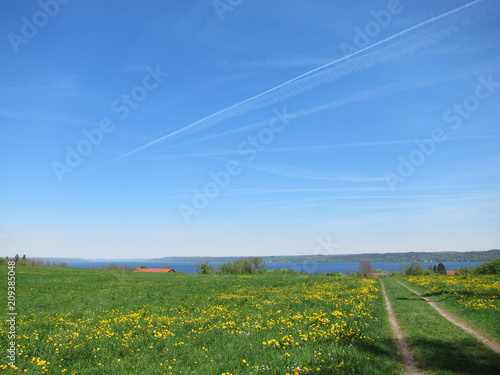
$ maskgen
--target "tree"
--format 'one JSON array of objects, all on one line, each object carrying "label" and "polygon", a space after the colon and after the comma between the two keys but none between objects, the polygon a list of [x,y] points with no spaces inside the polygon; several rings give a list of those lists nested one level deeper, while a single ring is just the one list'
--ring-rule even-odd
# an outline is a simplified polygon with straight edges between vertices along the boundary
[{"label": "tree", "polygon": [[267,268],[262,258],[250,257],[249,258],[239,259],[231,263],[222,264],[217,268],[216,272],[219,274],[261,274],[266,272]]},{"label": "tree", "polygon": [[140,265],[139,268],[142,269],[147,269],[149,268],[145,265]]},{"label": "tree", "polygon": [[457,274],[466,276],[471,274],[471,268],[466,266],[463,266],[459,269],[457,269],[455,270]]},{"label": "tree", "polygon": [[359,272],[360,272],[362,276],[367,277],[367,276],[371,276],[373,272],[373,268],[369,262],[368,261],[364,261],[359,264]]},{"label": "tree", "polygon": [[424,270],[420,263],[416,261],[413,261],[411,265],[407,268],[405,273],[408,275],[420,275],[424,273]]},{"label": "tree", "polygon": [[439,263],[437,267],[437,273],[441,275],[446,275],[446,269],[443,263]]},{"label": "tree", "polygon": [[339,272],[330,272],[332,273],[327,273],[327,276],[338,277],[343,277],[343,274]]},{"label": "tree", "polygon": [[250,257],[246,259],[248,260],[248,261],[251,265],[251,267],[254,272],[251,273],[264,273],[267,271],[267,267],[263,259],[258,257]]},{"label": "tree", "polygon": [[209,274],[212,272],[213,268],[212,266],[209,266],[208,262],[204,262],[204,263],[196,265],[197,273],[200,274]]},{"label": "tree", "polygon": [[17,265],[20,266],[26,266],[28,261],[26,257],[26,255],[22,255],[24,256],[18,260]]},{"label": "tree", "polygon": [[486,263],[485,263],[481,265],[476,268],[476,273],[483,274],[500,274],[500,258],[498,258],[490,262]]}]

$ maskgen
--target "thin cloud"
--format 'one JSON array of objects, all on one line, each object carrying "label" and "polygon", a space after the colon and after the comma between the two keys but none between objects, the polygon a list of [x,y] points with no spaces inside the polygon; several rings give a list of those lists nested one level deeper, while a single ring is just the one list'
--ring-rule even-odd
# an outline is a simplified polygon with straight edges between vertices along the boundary
[{"label": "thin cloud", "polygon": [[321,175],[310,170],[293,166],[273,165],[275,166],[265,165],[260,165],[253,163],[248,163],[242,166],[245,168],[250,169],[282,177],[300,179],[316,180],[320,180],[331,181],[336,180],[336,178]]},{"label": "thin cloud", "polygon": [[383,177],[375,177],[365,176],[355,175],[352,175],[348,176],[340,176],[339,175],[338,180],[348,182],[360,182],[358,183],[375,182],[385,181],[387,180]]},{"label": "thin cloud", "polygon": [[406,29],[360,50],[302,74],[281,84],[252,97],[205,117],[168,134],[158,138],[113,159],[105,164],[121,159],[170,138],[181,134],[199,130],[216,124],[227,119],[266,105],[280,101],[316,86],[362,70],[376,63],[387,61],[391,59],[416,50],[449,36],[456,26],[437,32],[435,31],[429,35],[424,34],[417,40],[412,43],[405,42],[404,46],[400,43],[382,49],[376,52],[372,51],[377,47],[384,45],[441,20],[445,19],[477,4],[483,0],[476,0]]},{"label": "thin cloud", "polygon": [[252,164],[244,165],[244,168],[247,168],[282,177],[300,179],[312,180],[335,181],[357,183],[369,183],[384,182],[387,180],[383,177],[377,176],[347,175],[325,176],[307,169],[290,166],[277,165],[272,166],[266,165],[257,165],[253,163]]},{"label": "thin cloud", "polygon": [[95,125],[95,121],[82,120],[68,116],[62,113],[55,112],[43,110],[42,111],[32,110],[13,110],[5,108],[0,108],[0,117],[7,118],[14,120],[31,120],[33,124],[37,124],[42,121],[48,122],[52,125],[57,124],[61,124],[64,126],[70,125],[81,126],[88,126]]},{"label": "thin cloud", "polygon": [[[363,188],[356,187],[354,188],[251,188],[229,189],[224,189],[220,194],[227,195],[237,195],[260,194],[270,194],[293,193],[324,193],[341,192],[364,191],[383,191],[388,190],[384,187],[379,188],[375,187]],[[156,193],[160,194],[173,193],[189,193],[191,197],[193,193],[193,189],[162,189],[160,190],[140,190],[135,192],[148,193]]]},{"label": "thin cloud", "polygon": [[[287,207],[291,209],[300,209],[332,206],[343,200],[363,202],[363,208],[367,209],[374,208],[386,210],[408,208],[410,200],[421,200],[415,204],[415,208],[422,208],[422,199],[432,199],[429,204],[433,205],[438,202],[451,204],[460,202],[484,200],[498,197],[498,186],[486,184],[463,185],[453,184],[453,185],[409,187],[401,187],[399,195],[384,194],[388,189],[384,186],[362,186],[326,188],[232,188],[221,190],[221,196],[233,197],[258,195],[269,196],[269,200],[256,200],[244,201],[239,204],[244,205],[250,204],[254,207],[260,206]],[[169,199],[191,199],[193,195],[193,189],[162,189],[158,190],[136,190],[135,193],[168,195]],[[487,194],[474,194],[465,196],[454,192],[463,188],[472,189],[490,188],[492,192]],[[366,201],[372,198],[385,203],[381,205],[372,201],[368,207]],[[234,209],[235,202],[231,201],[231,205]],[[443,195],[437,192],[443,190]],[[294,195],[293,199],[289,196]]]},{"label": "thin cloud", "polygon": [[339,206],[339,202],[345,201],[349,201],[349,211],[355,211],[361,207],[365,215],[371,211],[378,215],[383,212],[388,212],[394,215],[394,211],[411,210],[413,216],[418,210],[427,213],[430,209],[434,210],[438,213],[442,213],[448,210],[450,215],[457,212],[457,207],[469,207],[472,202],[476,208],[476,205],[482,202],[492,209],[490,200],[493,198],[499,198],[498,194],[483,195],[485,194],[459,195],[452,196],[448,193],[443,195],[433,193],[431,194],[418,194],[396,195],[377,194],[347,195],[334,195],[330,194],[326,197],[280,199],[275,197],[269,200],[249,203],[243,202],[240,204],[263,208],[268,207],[273,211],[277,209],[286,210],[300,210],[321,208],[330,209],[336,207],[343,211],[346,207],[345,205]]},{"label": "thin cloud", "polygon": [[[348,96],[323,104],[314,106],[298,111],[286,114],[289,120],[292,121],[298,118],[309,115],[316,114],[323,111],[337,108],[346,105],[350,105],[371,99],[380,98],[384,96],[400,94],[412,89],[418,88],[420,89],[446,81],[455,81],[462,77],[470,75],[470,73],[462,73],[460,74],[454,74],[447,76],[431,76],[428,74],[425,76],[419,76],[375,88],[364,90]],[[265,119],[254,123],[218,133],[196,138],[189,141],[172,145],[160,150],[167,150],[226,136],[243,132],[256,128],[260,128],[269,124],[269,119]],[[472,127],[468,127],[458,130],[463,131]],[[475,126],[480,125],[485,122],[474,125]]]},{"label": "thin cloud", "polygon": [[[385,146],[409,144],[415,144],[415,138],[411,139],[389,140],[362,142],[341,143],[328,145],[312,146],[287,147],[283,148],[269,148],[258,152],[261,154],[288,153],[297,153],[321,151],[339,148],[373,147],[380,146]],[[146,156],[139,159],[140,160],[159,160],[183,158],[195,158],[199,157],[203,158],[210,157],[236,156],[241,154],[235,150],[220,150],[218,151],[198,152],[194,153]],[[446,141],[480,140],[483,139],[496,139],[500,138],[500,135],[471,135],[467,136],[449,136]],[[491,119],[460,130],[470,129],[484,123],[493,120]]]},{"label": "thin cloud", "polygon": [[26,113],[24,111],[20,111],[12,110],[4,108],[0,108],[0,117],[14,119],[23,119],[28,117]]},{"label": "thin cloud", "polygon": [[[287,117],[291,121],[301,117],[340,107],[346,105],[350,105],[371,99],[378,98],[389,95],[399,94],[416,87],[420,88],[432,85],[442,81],[456,79],[456,76],[450,77],[433,77],[431,78],[419,76],[404,80],[379,87],[361,91],[351,95],[323,104],[314,106],[298,111],[291,113],[286,113]],[[176,144],[169,147],[167,149],[175,148],[200,142],[246,131],[268,125],[269,119],[268,119],[222,132],[198,138],[185,142]]]},{"label": "thin cloud", "polygon": [[301,58],[275,59],[272,59],[261,61],[246,62],[238,65],[238,67],[251,69],[260,68],[285,68],[294,67],[315,66],[322,65],[330,63],[331,60],[326,58],[319,58],[303,57]]}]

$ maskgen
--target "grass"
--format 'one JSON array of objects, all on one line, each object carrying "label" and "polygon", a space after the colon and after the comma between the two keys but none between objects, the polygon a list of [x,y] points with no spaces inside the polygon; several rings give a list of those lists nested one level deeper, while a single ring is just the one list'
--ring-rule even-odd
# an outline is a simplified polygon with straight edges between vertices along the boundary
[{"label": "grass", "polygon": [[[182,374],[220,375],[253,374],[368,374],[404,374],[390,331],[383,299],[376,280],[357,278],[337,278],[313,275],[265,275],[243,276],[132,273],[112,271],[53,268],[17,267],[17,369],[0,364],[0,372],[8,374]],[[383,279],[399,321],[423,370],[430,374],[487,374],[500,373],[498,357],[481,343],[445,320],[424,301],[391,279]],[[499,326],[499,311],[491,306],[496,304],[497,292],[489,290],[497,284],[487,277],[460,282],[460,278],[422,279],[415,278],[404,281],[437,300],[470,324],[472,319],[487,332]],[[7,346],[7,328],[6,317],[0,327],[0,348],[4,353]],[[1,267],[0,277],[6,279],[7,267]],[[7,302],[5,293],[4,316],[7,317]]]},{"label": "grass", "polygon": [[[273,275],[239,276],[131,273],[111,271],[51,268],[17,267],[17,338],[18,350],[17,369],[1,366],[1,372],[12,374],[159,374],[294,374],[403,374],[390,332],[382,299],[375,280],[354,278],[349,279],[310,275]],[[0,350],[5,351],[7,344],[5,318],[0,328]],[[6,278],[6,268],[2,268],[0,277]]]},{"label": "grass", "polygon": [[472,327],[491,339],[500,342],[500,275],[473,275],[469,276],[414,276],[405,278],[401,281],[428,298],[437,303],[458,318],[466,322]]},{"label": "grass", "polygon": [[[390,300],[402,329],[408,340],[410,348],[421,369],[428,374],[461,374],[465,375],[494,374],[500,374],[500,364],[499,357],[482,343],[449,322],[438,313],[421,298],[397,283],[396,279],[389,278],[384,280]],[[498,315],[495,320],[498,322]]]}]

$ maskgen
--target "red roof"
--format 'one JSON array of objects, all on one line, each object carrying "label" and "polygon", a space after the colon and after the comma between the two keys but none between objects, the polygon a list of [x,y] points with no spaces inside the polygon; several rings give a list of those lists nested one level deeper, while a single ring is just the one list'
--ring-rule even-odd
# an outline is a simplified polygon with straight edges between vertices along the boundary
[{"label": "red roof", "polygon": [[172,269],[162,269],[144,268],[138,268],[133,271],[135,272],[148,272],[163,273],[167,273],[172,271]]},{"label": "red roof", "polygon": [[456,271],[446,271],[446,274],[449,275],[455,275],[456,273]]}]

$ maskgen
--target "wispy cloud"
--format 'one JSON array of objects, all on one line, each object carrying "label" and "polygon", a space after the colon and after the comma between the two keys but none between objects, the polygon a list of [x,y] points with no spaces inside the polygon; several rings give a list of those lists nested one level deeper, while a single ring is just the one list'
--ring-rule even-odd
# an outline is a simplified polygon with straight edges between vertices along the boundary
[{"label": "wispy cloud", "polygon": [[16,110],[12,110],[0,107],[0,117],[14,119],[23,119],[27,118],[27,114],[23,111]]},{"label": "wispy cloud", "polygon": [[[374,147],[381,146],[401,145],[406,144],[415,144],[415,138],[411,139],[387,140],[376,141],[360,142],[340,143],[327,145],[309,146],[286,147],[280,148],[267,148],[259,152],[261,154],[301,153],[308,152],[314,152],[340,148]],[[138,160],[158,160],[184,158],[203,158],[210,157],[214,158],[236,156],[241,155],[237,150],[217,150],[212,151],[187,153],[162,155],[148,155],[138,158]],[[491,134],[489,135],[450,136],[446,139],[449,141],[481,140],[484,139],[499,139],[500,135]],[[472,129],[475,125],[464,128],[465,129]],[[486,123],[482,121],[480,124]]]},{"label": "wispy cloud", "polygon": [[[425,194],[403,194],[399,195],[373,194],[369,192],[361,194],[355,194],[351,191],[344,194],[334,191],[327,193],[313,196],[306,194],[301,198],[296,196],[282,195],[287,191],[282,191],[280,197],[272,196],[268,200],[260,199],[256,202],[240,201],[241,206],[250,206],[254,209],[262,212],[293,211],[315,210],[318,215],[318,209],[323,209],[334,216],[341,212],[345,220],[345,209],[356,215],[364,216],[374,214],[381,220],[383,213],[396,217],[402,215],[407,218],[410,211],[413,221],[418,214],[427,217],[439,217],[448,216],[453,219],[457,217],[457,212],[464,210],[478,214],[485,211],[494,211],[499,208],[499,204],[491,205],[491,199],[498,199],[499,194],[470,194],[466,195],[460,194],[454,195],[447,192],[440,194],[433,193]],[[344,202],[348,202],[347,206]]]},{"label": "wispy cloud", "polygon": [[[380,187],[375,186],[365,187],[361,187],[356,187],[317,188],[239,188],[238,189],[232,188],[225,189],[221,194],[226,195],[280,194],[286,193],[289,194],[327,194],[331,197],[332,193],[374,192],[380,192],[387,191],[386,186]],[[482,189],[487,188],[494,189],[498,189],[499,185],[483,184],[476,184],[472,185],[452,185],[409,187],[401,190],[409,192],[416,191],[433,191],[433,194],[420,194],[380,195],[380,193],[374,197],[384,197],[390,199],[418,198],[427,197],[436,197],[449,198],[453,196],[452,191],[463,188],[472,189]],[[151,194],[155,193],[160,194],[170,194],[175,193],[192,195],[194,189],[176,189],[134,190],[135,193],[140,193]],[[471,194],[468,199],[478,199],[476,198],[487,199],[499,196],[499,194],[493,192],[488,194],[484,193],[472,196]],[[361,197],[366,198],[374,195],[359,194],[357,195],[344,195],[344,197]],[[444,191],[444,194],[437,194],[436,191]],[[316,199],[325,199],[323,198],[313,198]]]},{"label": "wispy cloud", "polygon": [[[305,116],[316,114],[323,111],[330,110],[346,105],[350,105],[376,98],[380,98],[386,96],[400,94],[416,88],[423,88],[447,80],[453,80],[458,78],[455,74],[448,76],[437,76],[428,74],[425,76],[418,76],[370,89],[360,91],[354,94],[326,103],[310,107],[291,113],[287,113],[287,116],[291,121]],[[242,126],[222,132],[200,137],[184,142],[171,145],[167,149],[175,148],[226,136],[247,131],[264,126],[269,125],[269,120],[262,120],[251,124]]]},{"label": "wispy cloud", "polygon": [[297,57],[292,57],[294,58],[278,59],[271,59],[259,61],[250,61],[242,63],[237,65],[237,67],[242,68],[252,69],[259,68],[277,68],[302,67],[306,67],[322,65],[328,64],[332,60],[325,58]]},{"label": "wispy cloud", "polygon": [[31,84],[23,86],[6,86],[0,87],[0,92],[9,95],[44,96],[42,97],[53,96],[65,96],[82,97],[78,90],[78,86],[77,82],[80,76],[75,75],[66,75],[68,76],[55,77],[51,79],[50,78],[46,84]]},{"label": "wispy cloud", "polygon": [[30,120],[30,123],[38,123],[42,121],[50,122],[52,124],[59,123],[64,125],[87,126],[95,125],[95,121],[82,120],[74,117],[68,116],[66,114],[54,112],[46,110],[13,110],[5,108],[0,108],[0,117],[6,118],[14,120]]},{"label": "wispy cloud", "polygon": [[308,169],[287,165],[259,165],[254,163],[250,163],[244,166],[246,168],[282,177],[297,179],[313,180],[334,181],[356,183],[368,183],[385,181],[385,178],[378,176],[347,175],[325,175]]},{"label": "wispy cloud", "polygon": [[338,180],[348,182],[366,183],[386,181],[387,180],[383,177],[375,177],[356,175],[344,175],[338,177]]},{"label": "wispy cloud", "polygon": [[282,177],[299,179],[318,180],[322,180],[329,181],[336,180],[336,178],[325,176],[310,170],[293,166],[285,165],[261,165],[254,163],[247,163],[242,167],[254,170]]},{"label": "wispy cloud", "polygon": [[[172,137],[190,133],[216,124],[230,118],[258,108],[278,102],[324,83],[329,82],[365,69],[370,66],[393,59],[407,53],[413,52],[439,40],[449,37],[453,30],[457,29],[456,25],[448,26],[441,30],[436,30],[430,27],[427,33],[425,28],[430,25],[447,19],[467,9],[469,18],[473,18],[474,6],[482,1],[476,0],[406,29],[367,47],[302,74],[283,83],[252,97],[203,118],[121,155],[109,161],[108,163],[121,159]],[[404,43],[397,43],[387,46],[390,42],[397,41],[402,42],[405,37]],[[475,12],[483,12],[480,8]],[[418,34],[410,37],[412,33]]]}]

